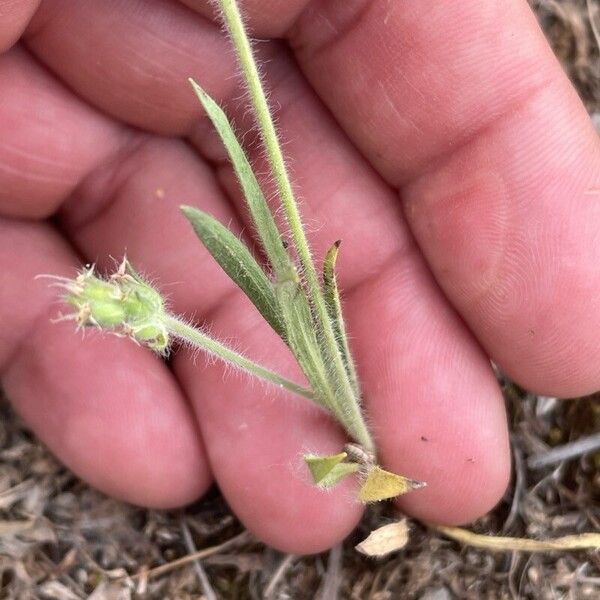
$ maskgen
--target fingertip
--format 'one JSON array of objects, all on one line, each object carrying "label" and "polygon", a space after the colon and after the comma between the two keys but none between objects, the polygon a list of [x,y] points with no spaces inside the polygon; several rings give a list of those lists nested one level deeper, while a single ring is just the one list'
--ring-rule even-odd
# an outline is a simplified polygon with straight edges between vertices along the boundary
[{"label": "fingertip", "polygon": [[317,554],[327,550],[344,540],[356,526],[363,512],[363,507],[356,499],[355,481],[350,479],[331,490],[320,490],[306,480],[300,490],[294,485],[281,489],[282,495],[276,495],[277,485],[272,486],[273,494],[261,497],[261,505],[256,514],[252,514],[247,507],[239,506],[239,502],[234,501],[234,510],[248,525],[249,530],[265,543],[282,552],[300,555]]},{"label": "fingertip", "polygon": [[411,419],[412,427],[404,433],[402,443],[387,436],[383,445],[383,459],[388,467],[396,472],[425,482],[427,486],[399,498],[397,502],[403,511],[423,521],[449,525],[461,525],[480,517],[492,509],[501,499],[508,485],[511,471],[508,432],[501,393],[490,377],[487,386],[474,380],[472,389],[460,389],[448,407],[440,397],[440,408],[429,413],[424,407],[422,416]]},{"label": "fingertip", "polygon": [[[506,487],[510,471],[508,429],[503,397],[487,359],[463,325],[415,269],[395,266],[383,277],[371,282],[370,287],[356,291],[349,301],[349,324],[357,338],[366,342],[371,338],[372,344],[357,344],[356,352],[365,398],[382,464],[390,471],[427,483],[426,487],[403,496],[398,501],[404,511],[425,521],[457,524],[469,521],[488,511],[499,501]],[[377,306],[377,320],[373,321],[372,312],[364,309],[368,306]],[[411,284],[409,294],[402,289],[408,280]],[[412,302],[416,289],[420,302]]]},{"label": "fingertip", "polygon": [[497,433],[493,431],[497,426],[490,424],[473,430],[467,442],[458,444],[460,451],[446,452],[444,460],[435,464],[435,457],[430,457],[432,461],[419,469],[427,483],[426,487],[398,499],[398,504],[403,511],[425,522],[448,525],[462,525],[481,517],[496,506],[506,491],[510,477],[510,461],[505,437],[498,439]]},{"label": "fingertip", "polygon": [[198,498],[211,485],[211,476],[193,417],[171,375],[162,363],[146,350],[133,345],[130,341],[94,332],[86,333],[86,340],[74,333],[71,323],[52,324],[49,313],[41,315],[30,333],[8,365],[3,377],[6,393],[15,409],[60,461],[93,486],[111,496],[133,504],[155,508],[171,508],[186,504]]},{"label": "fingertip", "polygon": [[350,476],[331,490],[321,490],[314,485],[303,457],[305,453],[324,455],[337,453],[344,444],[344,436],[321,411],[293,400],[288,405],[285,398],[276,398],[273,405],[267,401],[261,409],[261,414],[245,414],[225,408],[227,395],[220,398],[221,418],[227,419],[229,426],[217,423],[214,416],[203,410],[200,419],[209,454],[211,464],[219,485],[231,508],[249,530],[260,540],[279,551],[296,554],[311,554],[327,550],[345,538],[354,528],[362,513],[362,506],[356,499],[356,480]]}]

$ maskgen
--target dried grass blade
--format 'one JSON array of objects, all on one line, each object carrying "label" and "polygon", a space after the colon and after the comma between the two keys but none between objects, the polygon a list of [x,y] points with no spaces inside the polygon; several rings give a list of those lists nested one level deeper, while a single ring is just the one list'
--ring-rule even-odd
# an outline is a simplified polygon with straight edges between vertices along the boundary
[{"label": "dried grass blade", "polygon": [[587,533],[572,535],[546,540],[539,540],[478,534],[458,527],[432,526],[434,530],[456,541],[472,546],[486,549],[492,551],[512,551],[535,552],[561,551],[595,549],[600,548],[600,533]]}]

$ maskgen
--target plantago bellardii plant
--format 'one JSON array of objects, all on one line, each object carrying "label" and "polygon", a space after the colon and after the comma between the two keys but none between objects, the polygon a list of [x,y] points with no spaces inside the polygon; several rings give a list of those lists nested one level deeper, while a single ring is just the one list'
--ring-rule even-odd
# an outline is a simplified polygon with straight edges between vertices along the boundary
[{"label": "plantago bellardii plant", "polygon": [[[243,192],[254,227],[267,261],[264,269],[241,241],[213,217],[193,207],[181,207],[203,245],[228,275],[246,294],[267,322],[284,341],[298,362],[310,386],[305,388],[257,364],[167,311],[159,293],[124,260],[116,273],[107,278],[98,277],[91,266],[73,280],[59,278],[58,284],[66,289],[65,301],[75,309],[67,318],[75,320],[79,326],[93,326],[127,336],[165,355],[173,339],[180,339],[257,377],[314,401],[330,413],[344,428],[352,441],[338,454],[330,456],[306,455],[305,459],[316,485],[323,488],[331,487],[349,474],[358,473],[362,483],[357,497],[364,502],[378,501],[405,493],[424,484],[386,471],[377,465],[375,447],[361,410],[361,392],[346,335],[335,271],[339,242],[334,243],[326,255],[322,269],[318,270],[312,257],[257,67],[238,7],[235,0],[219,0],[223,21],[234,46],[280,203],[286,231],[279,230],[246,155],[222,109],[191,79],[193,89],[225,146]],[[290,244],[283,243],[282,232],[290,238]]]}]

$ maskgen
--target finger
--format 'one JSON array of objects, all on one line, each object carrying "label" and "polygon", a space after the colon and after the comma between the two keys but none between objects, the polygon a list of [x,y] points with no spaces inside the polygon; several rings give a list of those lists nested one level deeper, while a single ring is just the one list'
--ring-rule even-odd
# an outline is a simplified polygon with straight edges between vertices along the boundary
[{"label": "finger", "polygon": [[[26,44],[42,62],[59,74],[61,79],[79,95],[115,118],[151,131],[166,134],[182,134],[188,131],[192,119],[200,113],[197,101],[189,91],[187,78],[202,76],[203,84],[210,93],[222,82],[221,72],[213,66],[227,60],[233,66],[233,59],[225,39],[214,25],[182,5],[166,0],[150,0],[141,12],[136,2],[111,0],[101,3],[85,0],[75,3],[59,0],[41,6],[25,35]],[[167,39],[162,34],[165,27],[176,35]],[[102,63],[95,60],[99,56],[103,57]]]},{"label": "finger", "polygon": [[80,101],[21,49],[17,48],[0,57],[0,86],[3,92],[0,108],[0,127],[2,134],[0,141],[0,214],[7,216],[42,218],[53,214],[61,203],[76,187],[92,168],[117,152],[127,137],[126,132]]},{"label": "finger", "polygon": [[590,392],[600,386],[600,349],[595,339],[600,322],[600,257],[598,196],[590,192],[598,186],[600,156],[598,140],[583,109],[544,40],[525,2],[515,1],[507,3],[479,2],[407,4],[386,2],[313,4],[298,22],[292,41],[302,68],[355,143],[375,167],[393,184],[402,187],[410,225],[440,285],[490,354],[509,375],[528,388],[552,394],[575,395]]},{"label": "finger", "polygon": [[56,289],[48,288],[48,281],[36,280],[35,276],[44,273],[72,275],[75,258],[62,240],[48,226],[0,219],[0,272],[4,275],[0,291],[0,371],[3,386],[13,406],[38,436],[73,471],[106,493],[134,503],[157,507],[172,507],[194,500],[209,486],[210,476],[200,439],[188,406],[169,372],[157,358],[125,340],[91,334],[85,341],[74,333],[72,323],[52,324],[51,319],[57,316]]},{"label": "finger", "polygon": [[[22,346],[18,360],[6,367],[6,385],[12,401],[40,436],[63,461],[84,478],[109,493],[142,504],[161,506],[181,504],[198,496],[208,486],[209,474],[195,430],[180,393],[163,368],[144,354],[126,347],[114,352],[115,340],[82,345],[73,335],[64,340],[64,332],[46,322],[53,315],[49,308],[17,302],[16,298],[0,303],[7,310],[4,345],[5,361],[29,329],[37,341]],[[9,215],[41,217],[51,214],[85,177],[92,167],[118,152],[127,136],[125,132],[79,101],[39,67],[22,50],[15,50],[0,58],[0,77],[5,93],[0,114],[3,129],[0,177],[0,211]],[[115,392],[105,371],[98,371],[94,362],[104,360],[107,369],[122,370],[122,364],[132,362],[132,376]],[[65,264],[75,264],[73,257],[50,267],[32,251],[33,256],[27,259],[39,268],[32,274],[65,272]],[[20,276],[3,289],[28,300],[40,295],[39,291],[24,285]],[[25,259],[5,238],[6,274],[19,274],[22,265],[9,261],[14,253]],[[35,389],[47,385],[46,407],[51,407],[56,419],[48,420]],[[47,343],[58,349],[47,362],[40,362],[40,352],[31,351],[31,346],[43,348]],[[67,391],[62,389],[62,363],[74,365]],[[181,436],[172,442],[160,426],[177,425]],[[149,404],[143,396],[151,394],[164,397],[164,407]],[[158,369],[162,374],[148,384],[146,370]],[[154,457],[140,450],[150,442],[160,455]],[[133,438],[128,432],[137,410],[139,414]],[[121,455],[125,462],[114,465],[115,455]],[[63,436],[63,423],[69,423],[68,435]],[[23,235],[16,247],[26,245]],[[24,377],[27,372],[36,372],[36,377]],[[88,403],[89,398],[97,399],[97,404]]]},{"label": "finger", "polygon": [[39,4],[40,0],[20,0],[16,2],[13,0],[0,0],[0,54],[13,46],[22,34]]},{"label": "finger", "polygon": [[[155,132],[166,134],[184,134],[201,112],[197,101],[185,83],[190,76],[197,78],[208,92],[218,97],[235,96],[236,80],[232,77],[223,77],[223,68],[230,73],[235,72],[234,59],[230,46],[218,27],[201,14],[209,16],[215,11],[205,2],[190,0],[188,4],[201,12],[195,12],[174,0],[151,0],[145,4],[145,10],[141,12],[135,2],[120,2],[113,0],[101,3],[85,0],[75,3],[58,0],[42,5],[24,36],[28,48],[78,94],[107,113],[127,123]],[[281,7],[278,18],[266,17],[264,7],[249,3],[256,24],[282,31],[294,21],[306,0],[287,0]],[[95,60],[96,56],[104,56],[101,63]],[[122,19],[114,20],[115,10]],[[174,33],[174,37],[166,37],[165,32]]]},{"label": "finger", "polygon": [[[243,3],[244,20],[254,36],[261,38],[277,38],[284,37],[286,33],[298,19],[308,4],[309,0],[248,0]],[[218,12],[215,4],[207,0],[179,0],[185,5],[215,22],[218,18]]]},{"label": "finger", "polygon": [[[303,459],[304,454],[324,455],[338,453],[343,446],[345,437],[326,415],[307,400],[249,380],[218,363],[209,365],[199,374],[197,365],[186,352],[177,357],[174,365],[177,373],[194,401],[203,437],[215,476],[232,509],[250,531],[268,544],[284,552],[301,554],[322,552],[346,537],[356,525],[363,509],[354,498],[355,490],[350,480],[328,492],[320,491],[312,482]],[[219,337],[229,339],[234,334],[245,355],[294,381],[302,382],[303,378],[283,342],[271,331],[244,298],[234,294],[210,315],[210,330]]]}]

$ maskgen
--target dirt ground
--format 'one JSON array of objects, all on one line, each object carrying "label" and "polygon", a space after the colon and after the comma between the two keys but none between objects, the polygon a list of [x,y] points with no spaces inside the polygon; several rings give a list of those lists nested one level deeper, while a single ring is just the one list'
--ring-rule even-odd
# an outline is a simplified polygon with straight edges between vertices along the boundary
[{"label": "dirt ground", "polygon": [[[89,488],[55,461],[2,402],[0,408],[0,598],[74,600],[88,597],[95,600],[219,598],[230,599],[322,599],[385,600],[395,598],[427,600],[519,598],[547,599],[568,598],[600,598],[600,553],[593,551],[529,554],[508,551],[495,553],[457,544],[412,521],[410,541],[403,550],[383,560],[366,559],[353,548],[372,529],[399,518],[388,505],[369,511],[358,530],[342,545],[323,555],[302,558],[282,555],[255,541],[232,516],[217,490],[186,510],[169,512],[143,510],[119,503]],[[596,435],[595,451],[582,454],[579,448],[571,458],[554,457],[550,451],[600,431],[600,395],[566,402],[531,395],[501,379],[510,416],[514,471],[513,481],[499,507],[473,525],[472,530],[488,534],[546,538],[588,531],[600,531],[600,449]],[[554,49],[600,129],[600,4],[598,0],[534,0],[530,1]],[[192,553],[203,551],[202,560],[191,560]]]}]

